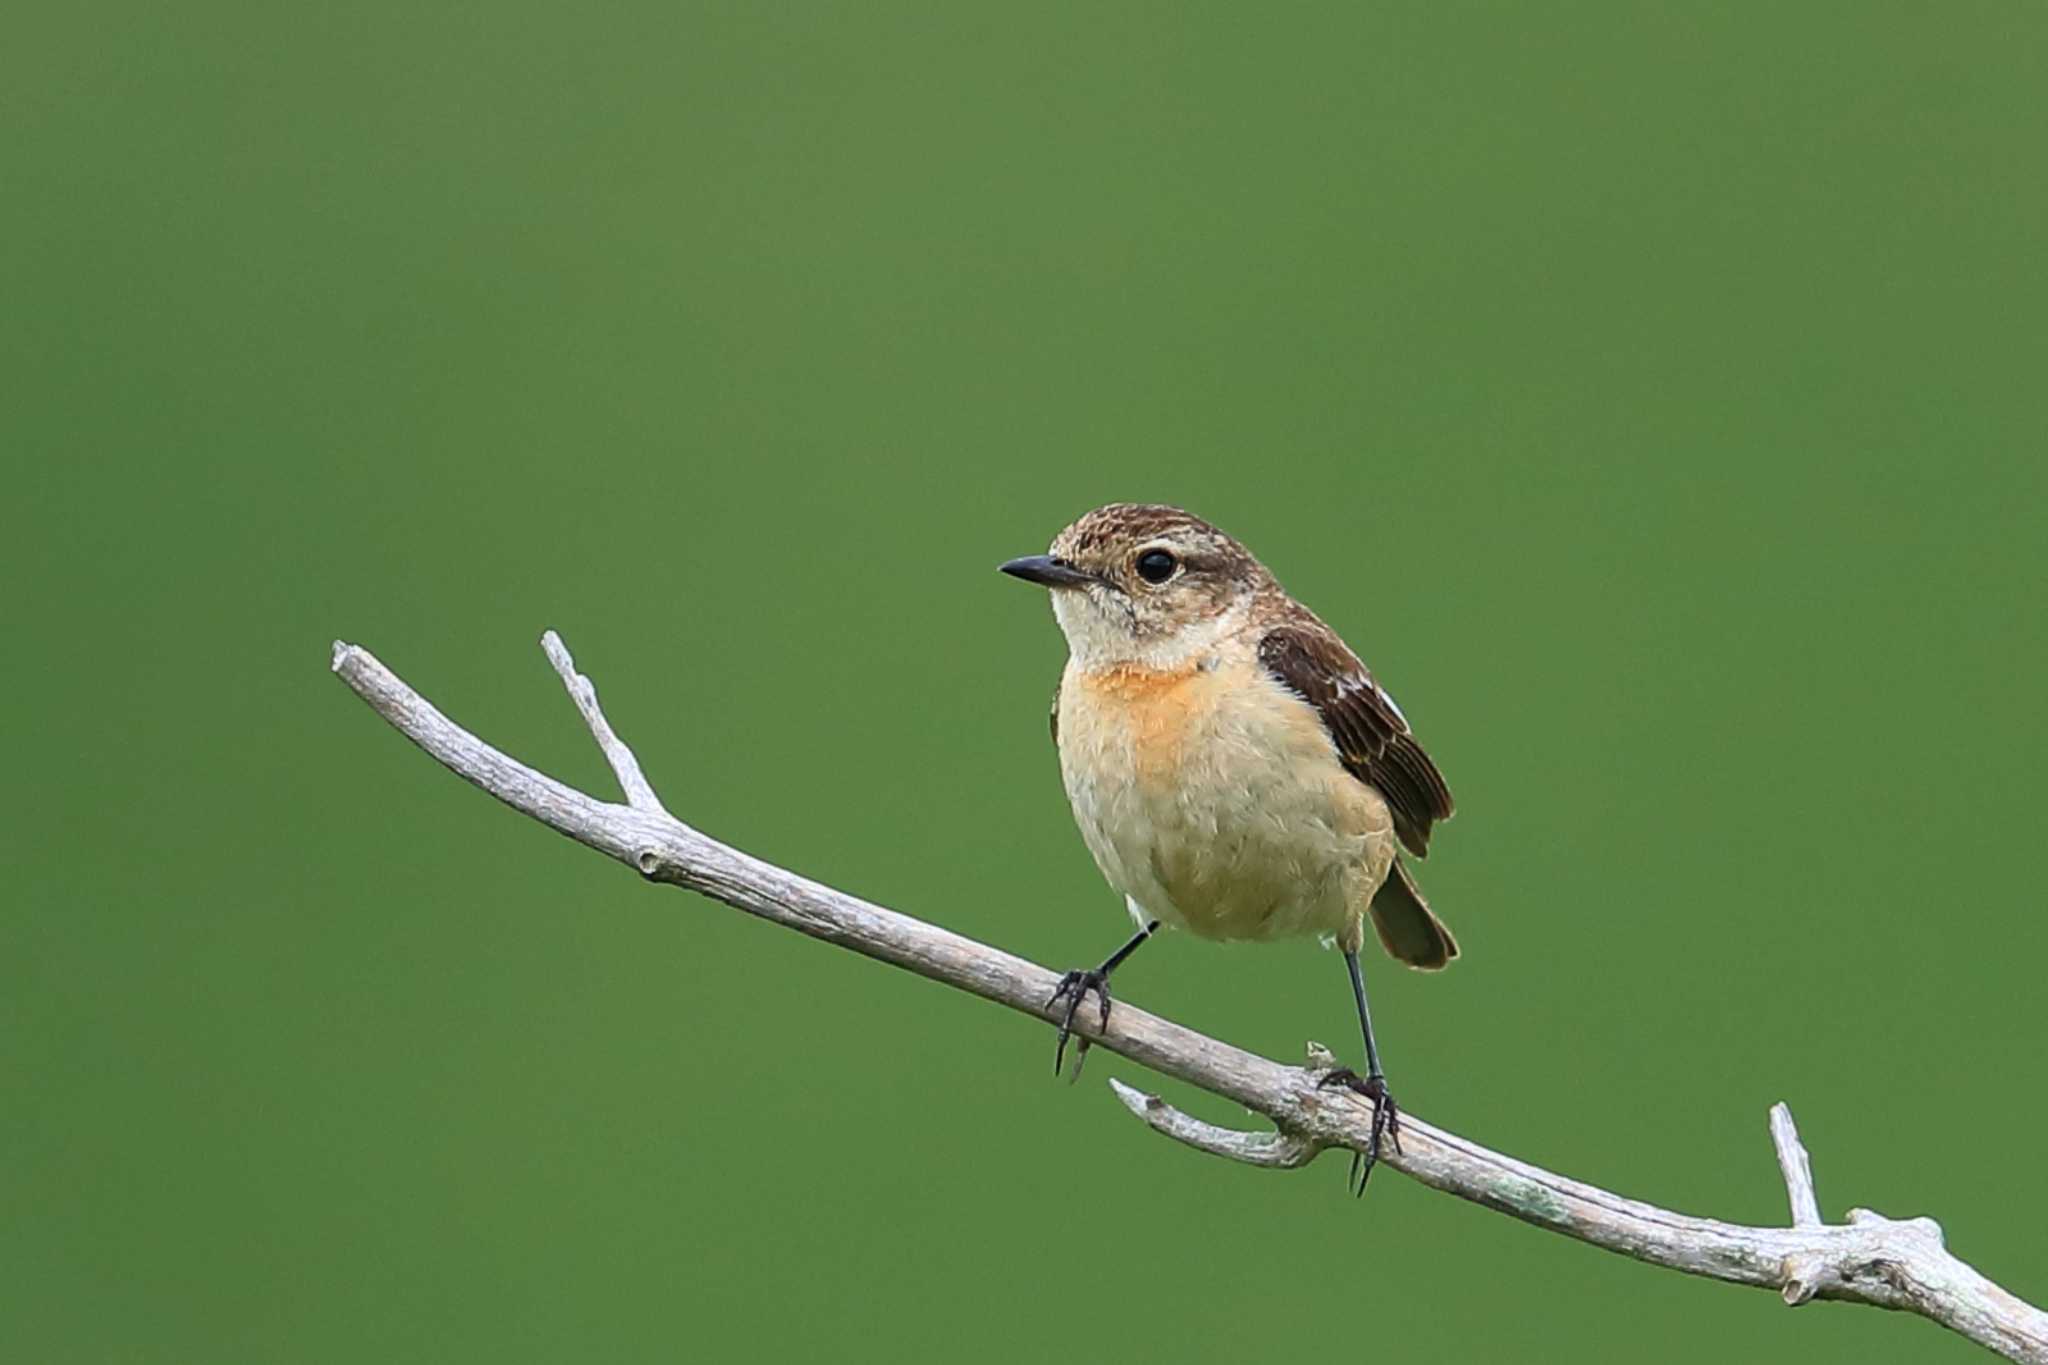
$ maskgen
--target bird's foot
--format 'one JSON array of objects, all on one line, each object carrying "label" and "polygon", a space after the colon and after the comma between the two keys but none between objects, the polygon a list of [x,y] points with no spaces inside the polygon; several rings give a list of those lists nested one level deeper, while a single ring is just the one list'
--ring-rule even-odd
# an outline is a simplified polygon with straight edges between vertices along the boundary
[{"label": "bird's foot", "polygon": [[1318,1089],[1339,1084],[1371,1100],[1374,1106],[1374,1116],[1369,1145],[1364,1152],[1354,1151],[1347,1187],[1362,1195],[1372,1170],[1379,1160],[1383,1140],[1390,1141],[1395,1151],[1401,1154],[1399,1109],[1387,1088],[1384,1075],[1375,1073],[1362,1078],[1349,1068],[1338,1068],[1326,1073],[1318,1082]]},{"label": "bird's foot", "polygon": [[[1059,1025],[1054,1074],[1060,1073],[1067,1044],[1073,1033],[1073,1021],[1089,992],[1096,993],[1099,1003],[1098,1028],[1106,1029],[1110,1014],[1111,1000],[1107,972],[1101,968],[1072,970],[1065,973],[1047,1004],[1048,1009],[1056,1007],[1063,998],[1069,1002]],[[1084,1055],[1088,1040],[1082,1037],[1077,1058],[1077,1075],[1080,1056]]]}]

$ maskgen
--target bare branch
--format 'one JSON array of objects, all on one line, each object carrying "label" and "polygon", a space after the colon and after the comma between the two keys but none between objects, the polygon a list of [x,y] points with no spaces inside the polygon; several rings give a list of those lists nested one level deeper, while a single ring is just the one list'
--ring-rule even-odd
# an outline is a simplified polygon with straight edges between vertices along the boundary
[{"label": "bare branch", "polygon": [[[1949,1254],[1932,1219],[1894,1221],[1858,1208],[1844,1225],[1821,1225],[1808,1162],[1786,1110],[1773,1112],[1773,1130],[1794,1213],[1793,1228],[1748,1227],[1663,1210],[1524,1163],[1403,1114],[1403,1151],[1382,1153],[1381,1163],[1434,1188],[1634,1259],[1724,1281],[1774,1289],[1795,1305],[1819,1297],[1905,1310],[1930,1318],[2012,1360],[2048,1364],[2048,1317]],[[380,715],[446,767],[526,815],[661,882],[682,886],[752,914],[1045,1020],[1057,974],[997,949],[816,883],[705,836],[666,813],[599,711],[595,694],[556,640],[549,652],[625,790],[629,804],[602,802],[524,766],[450,721],[363,649],[336,642],[332,669]],[[1327,1146],[1358,1150],[1370,1143],[1373,1107],[1348,1089],[1317,1090],[1318,1059],[1306,1070],[1259,1057],[1120,1002],[1105,1029],[1087,1011],[1075,1020],[1077,1034],[1123,1057],[1263,1114],[1278,1133],[1246,1134],[1204,1123],[1124,1085],[1118,1097],[1157,1131],[1205,1151],[1276,1169],[1301,1166]]]}]

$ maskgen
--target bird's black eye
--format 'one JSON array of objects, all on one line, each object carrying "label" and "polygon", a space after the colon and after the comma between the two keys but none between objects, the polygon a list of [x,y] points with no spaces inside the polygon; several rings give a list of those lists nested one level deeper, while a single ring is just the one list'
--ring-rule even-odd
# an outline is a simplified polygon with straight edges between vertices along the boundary
[{"label": "bird's black eye", "polygon": [[1176,557],[1170,552],[1162,549],[1151,549],[1140,555],[1136,561],[1137,572],[1147,583],[1160,584],[1172,577],[1177,567]]}]

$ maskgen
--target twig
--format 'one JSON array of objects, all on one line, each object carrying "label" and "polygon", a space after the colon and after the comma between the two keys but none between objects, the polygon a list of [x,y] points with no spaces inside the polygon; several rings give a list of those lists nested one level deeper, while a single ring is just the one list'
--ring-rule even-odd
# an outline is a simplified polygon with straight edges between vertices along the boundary
[{"label": "twig", "polygon": [[598,702],[594,683],[586,676],[576,671],[573,658],[557,632],[551,629],[544,631],[541,641],[543,649],[582,715],[596,742],[609,763],[631,807],[664,815],[668,813],[644,774],[634,753],[613,731]]},{"label": "twig", "polygon": [[[1845,1225],[1821,1224],[1808,1161],[1787,1109],[1772,1110],[1772,1130],[1793,1211],[1793,1228],[1748,1227],[1666,1211],[1517,1161],[1403,1113],[1403,1151],[1382,1153],[1381,1161],[1426,1185],[1638,1260],[1725,1281],[1776,1289],[1793,1305],[1819,1297],[1903,1310],[1927,1317],[2010,1359],[2048,1365],[2048,1316],[1948,1254],[1931,1219],[1896,1221],[1856,1208]],[[336,642],[331,667],[378,714],[447,767],[509,806],[657,881],[687,887],[728,905],[1051,1022],[1048,1005],[1058,974],[996,949],[814,882],[711,839],[668,814],[598,708],[595,692],[550,631],[547,650],[629,798],[626,805],[600,801],[520,764],[456,725],[361,648]],[[1080,1036],[1138,1063],[1256,1111],[1276,1124],[1276,1133],[1242,1133],[1192,1118],[1159,1099],[1112,1081],[1119,1098],[1155,1130],[1208,1152],[1267,1168],[1301,1167],[1327,1146],[1357,1150],[1371,1140],[1372,1106],[1349,1090],[1316,1088],[1329,1055],[1312,1052],[1309,1068],[1286,1067],[1119,1002],[1105,1030],[1086,1012],[1075,1021]]]},{"label": "twig", "polygon": [[1780,1101],[1769,1110],[1770,1129],[1787,1191],[1794,1227],[1810,1227],[1822,1225],[1808,1153],[1800,1139],[1788,1106]]},{"label": "twig", "polygon": [[1158,1132],[1201,1151],[1261,1167],[1287,1169],[1303,1166],[1319,1155],[1322,1147],[1306,1138],[1286,1132],[1253,1133],[1223,1128],[1194,1118],[1159,1099],[1111,1077],[1108,1084],[1127,1108]]}]

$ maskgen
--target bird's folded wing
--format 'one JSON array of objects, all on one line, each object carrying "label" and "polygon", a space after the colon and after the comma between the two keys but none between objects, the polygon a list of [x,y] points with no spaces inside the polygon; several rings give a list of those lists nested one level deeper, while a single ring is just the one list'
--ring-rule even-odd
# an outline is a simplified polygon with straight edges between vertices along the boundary
[{"label": "bird's folded wing", "polygon": [[1453,800],[1443,777],[1413,735],[1399,707],[1343,641],[1322,622],[1312,619],[1273,628],[1262,637],[1258,650],[1261,662],[1274,677],[1316,709],[1347,770],[1379,791],[1388,803],[1401,843],[1417,857],[1425,856],[1432,824],[1453,814]]}]

